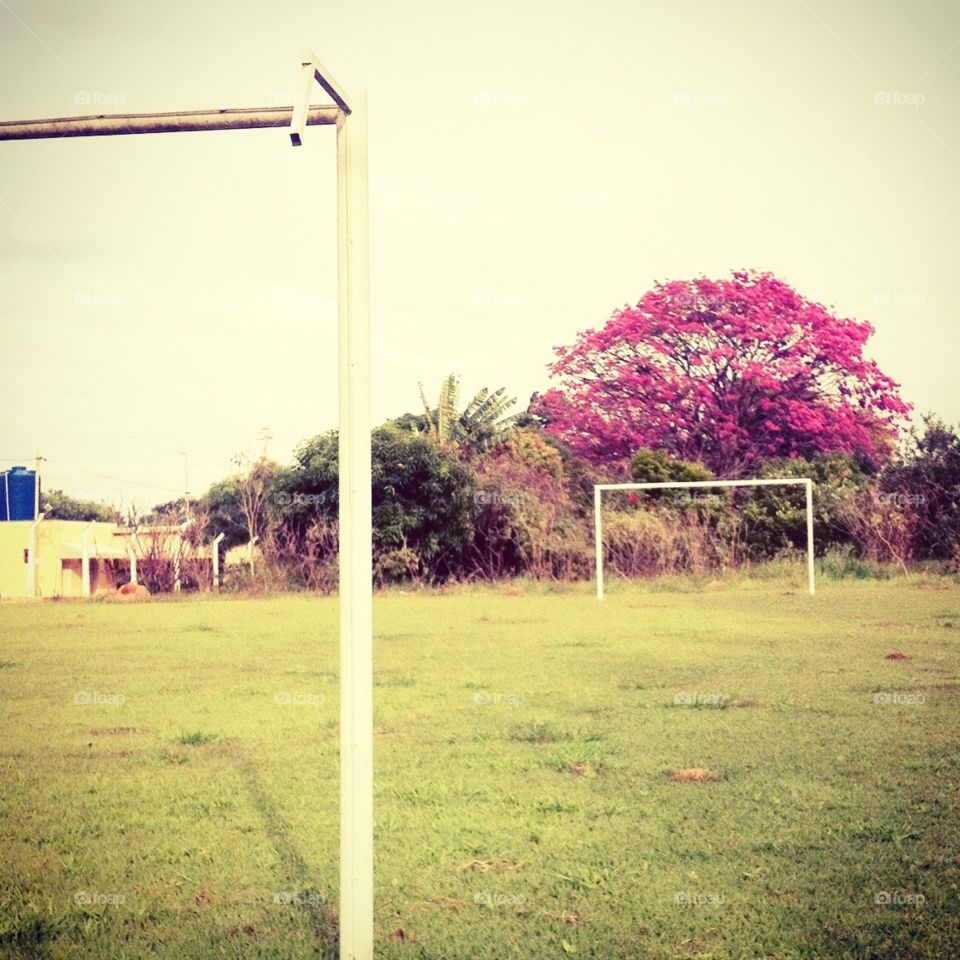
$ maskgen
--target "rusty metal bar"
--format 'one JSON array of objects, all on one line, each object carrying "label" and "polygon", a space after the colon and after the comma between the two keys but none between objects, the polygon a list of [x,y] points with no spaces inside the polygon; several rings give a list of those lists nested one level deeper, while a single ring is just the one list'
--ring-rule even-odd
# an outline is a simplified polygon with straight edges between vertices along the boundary
[{"label": "rusty metal bar", "polygon": [[[204,110],[166,113],[97,115],[20,121],[0,121],[0,141],[77,137],[263,128],[289,126],[295,109],[291,106]],[[306,117],[306,125],[335,125],[341,108],[333,105],[318,105],[309,107]]]}]

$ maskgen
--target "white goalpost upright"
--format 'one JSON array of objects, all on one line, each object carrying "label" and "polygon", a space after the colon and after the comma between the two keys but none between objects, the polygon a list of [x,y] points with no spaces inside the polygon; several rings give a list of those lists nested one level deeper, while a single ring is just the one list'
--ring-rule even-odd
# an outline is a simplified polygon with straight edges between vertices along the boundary
[{"label": "white goalpost upright", "polygon": [[[143,114],[100,115],[20,121],[0,121],[0,141],[289,127],[291,145],[300,147],[307,125],[335,125],[337,136],[339,422],[340,624],[341,693],[340,716],[340,880],[339,953],[342,960],[373,960],[373,750],[371,449],[370,430],[368,205],[366,95],[349,96],[309,50],[301,56],[298,102],[291,106],[201,110]],[[333,104],[310,105],[314,80],[327,92]]]},{"label": "white goalpost upright", "polygon": [[806,522],[807,544],[808,588],[812,597],[815,592],[812,479],[806,478],[765,479],[648,482],[613,484],[594,484],[594,518],[596,589],[598,599],[604,599],[604,558],[602,524],[602,495],[605,490],[635,490],[746,487],[785,485],[804,485],[806,497]]}]

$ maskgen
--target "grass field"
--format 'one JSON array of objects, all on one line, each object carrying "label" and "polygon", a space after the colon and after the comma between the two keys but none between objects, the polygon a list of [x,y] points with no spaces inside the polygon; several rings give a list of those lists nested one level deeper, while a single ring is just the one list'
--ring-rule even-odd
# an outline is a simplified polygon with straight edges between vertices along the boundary
[{"label": "grass field", "polygon": [[[812,601],[795,582],[732,582],[698,591],[614,584],[601,606],[585,586],[557,592],[517,587],[383,595],[376,600],[376,901],[378,958],[507,958],[948,958],[960,956],[960,723],[960,589],[946,580],[825,583]],[[0,606],[0,956],[67,958],[301,958],[336,955],[338,657],[336,599],[297,596],[272,599],[188,599],[133,605],[73,602]],[[670,772],[688,768],[708,770],[705,782],[675,782]]]}]

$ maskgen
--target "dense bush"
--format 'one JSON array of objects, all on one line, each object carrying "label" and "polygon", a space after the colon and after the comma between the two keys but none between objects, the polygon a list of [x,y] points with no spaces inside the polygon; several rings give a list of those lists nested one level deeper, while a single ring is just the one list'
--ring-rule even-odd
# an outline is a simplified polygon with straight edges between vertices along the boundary
[{"label": "dense bush", "polygon": [[[452,447],[388,423],[372,432],[372,497],[373,543],[378,581],[385,583],[417,577],[440,582],[459,573],[473,534],[471,511],[474,476]],[[295,572],[298,580],[308,585],[336,582],[331,560],[335,560],[337,545],[335,530],[338,508],[338,438],[335,430],[311,439],[297,450],[295,466],[279,474],[270,497],[275,520],[272,536],[272,558]]]},{"label": "dense bush", "polygon": [[539,578],[574,579],[588,575],[592,560],[586,525],[570,493],[563,455],[535,430],[520,430],[486,457],[473,462],[478,487],[475,497],[475,531],[470,552],[469,575],[494,578],[524,574]]},{"label": "dense bush", "polygon": [[886,568],[874,561],[864,559],[858,555],[850,544],[830,549],[819,562],[818,576],[830,579],[887,579],[889,575]]},{"label": "dense bush", "polygon": [[301,536],[319,519],[334,521],[338,518],[339,495],[338,490],[339,463],[338,456],[338,431],[329,431],[312,438],[299,446],[295,452],[294,465],[278,472],[268,498],[273,519],[286,530]]},{"label": "dense bush", "polygon": [[53,519],[77,521],[90,521],[109,522],[118,520],[117,511],[102,503],[85,500],[79,500],[69,496],[62,491],[57,489],[42,491],[41,508],[47,519]]},{"label": "dense bush", "polygon": [[[864,461],[848,454],[826,454],[807,460],[801,458],[769,460],[758,473],[760,478],[809,478],[813,480],[813,500],[815,547],[817,554],[822,555],[833,547],[852,544],[853,537],[849,521],[850,505],[867,486],[870,478],[870,468]],[[805,491],[802,485],[747,488],[735,498],[742,504],[743,540],[751,557],[758,560],[773,557],[785,549],[806,550],[806,508]]]},{"label": "dense bush", "polygon": [[850,533],[851,543],[843,545],[861,560],[877,564],[898,564],[904,571],[914,556],[916,516],[912,511],[900,508],[896,503],[889,500],[876,483],[871,482],[868,486],[843,502],[840,508],[841,515]]},{"label": "dense bush", "polygon": [[664,450],[655,451],[646,447],[641,447],[633,455],[630,462],[631,474],[634,480],[641,483],[706,481],[714,478],[712,472],[700,462],[679,460],[674,458]]},{"label": "dense bush", "polygon": [[[424,435],[415,435],[392,424],[374,430],[372,445],[374,550],[380,554],[390,551],[413,551],[418,562],[411,572],[433,581],[443,581],[459,574],[473,534],[472,504],[475,487],[474,473],[460,459],[455,449]],[[385,570],[398,569],[410,559],[408,554],[401,552]]]},{"label": "dense bush", "polygon": [[240,488],[241,480],[238,476],[231,476],[212,484],[199,501],[201,508],[208,514],[208,521],[204,532],[207,539],[211,540],[221,533],[225,534],[221,549],[226,550],[245,543],[249,539],[241,504]]},{"label": "dense bush", "polygon": [[[372,441],[374,579],[380,585],[415,580],[433,583],[456,579],[515,577],[574,580],[593,576],[593,483],[627,480],[627,462],[592,468],[532,421],[490,449],[476,450],[412,428],[402,419],[375,429]],[[832,576],[863,576],[926,559],[960,563],[960,437],[941,423],[932,420],[912,448],[878,474],[866,459],[844,453],[767,461],[755,474],[763,478],[812,478],[816,549]],[[807,548],[804,487],[769,487],[728,490],[688,489],[610,494],[604,500],[604,546],[607,569],[628,577],[715,572],[754,561],[790,556]],[[336,589],[338,573],[338,435],[331,431],[302,444],[291,467],[275,472],[265,498],[268,520],[261,542],[266,563],[257,583],[268,588],[299,587],[328,591]],[[629,475],[640,483],[712,480],[704,464],[675,460],[665,451],[641,448],[629,460]],[[238,475],[212,487],[202,502],[209,518],[206,523],[239,541],[244,520],[239,506],[245,478]]]},{"label": "dense bush", "polygon": [[726,524],[718,531],[716,522],[699,515],[696,511],[642,510],[613,512],[606,517],[603,525],[604,569],[629,577],[650,577],[662,574],[694,574],[725,569],[738,563],[742,555],[734,524]]},{"label": "dense bush", "polygon": [[924,434],[915,437],[908,453],[885,469],[881,475],[879,501],[886,510],[908,515],[912,530],[912,553],[917,558],[960,563],[960,435],[936,418],[926,417]]},{"label": "dense bush", "polygon": [[[685,488],[681,487],[639,491],[626,497],[627,504],[644,506],[655,504],[660,511],[667,510],[694,515],[707,524],[719,527],[728,508],[729,494],[721,488]],[[700,462],[677,460],[663,450],[656,451],[643,447],[634,454],[630,462],[631,477],[638,483],[655,483],[704,482],[714,479],[712,472]],[[615,507],[618,499],[608,498],[611,507]]]},{"label": "dense bush", "polygon": [[268,568],[266,575],[261,577],[260,581],[267,589],[289,587],[304,588],[329,593],[337,588],[339,580],[339,524],[321,515],[302,525],[287,527],[279,524],[272,528],[265,547],[264,553]]}]

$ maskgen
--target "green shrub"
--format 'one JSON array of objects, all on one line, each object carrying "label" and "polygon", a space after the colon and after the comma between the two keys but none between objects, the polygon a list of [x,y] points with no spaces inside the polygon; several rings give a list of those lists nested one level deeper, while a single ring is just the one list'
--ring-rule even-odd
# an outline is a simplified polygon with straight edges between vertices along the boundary
[{"label": "green shrub", "polygon": [[632,477],[638,482],[704,481],[713,479],[713,473],[700,462],[679,460],[674,458],[664,450],[655,450],[641,446],[631,458],[630,468]]},{"label": "green shrub", "polygon": [[[474,475],[452,446],[389,423],[372,431],[372,508],[374,552],[380,559],[380,573],[387,583],[407,569],[406,577],[423,577],[431,581],[442,581],[459,573],[472,536],[471,509]],[[338,433],[332,430],[303,444],[296,453],[296,465],[280,474],[271,496],[277,519],[273,559],[295,572],[297,581],[326,590],[334,585],[337,540],[335,534],[338,511]],[[410,569],[411,560],[416,560],[416,569]]]},{"label": "green shrub", "polygon": [[[834,547],[852,544],[854,540],[847,518],[849,503],[868,485],[869,473],[867,464],[847,454],[818,455],[809,461],[799,458],[768,461],[760,470],[760,478],[809,478],[813,480],[813,504],[816,553],[822,555]],[[805,550],[807,537],[805,489],[800,485],[792,486],[766,486],[739,490],[734,502],[742,504],[743,540],[749,555],[755,559],[772,558],[785,549]]]},{"label": "green shrub", "polygon": [[913,447],[905,456],[882,471],[880,482],[884,503],[891,509],[909,512],[912,518],[912,554],[919,559],[942,560],[960,568],[960,434],[933,416],[924,417],[924,435],[914,437]]},{"label": "green shrub", "polygon": [[676,513],[660,511],[637,510],[631,511],[611,512],[604,520],[605,569],[628,577],[650,577],[666,574],[689,574],[724,569],[736,563],[739,557],[739,547],[729,524],[719,530],[716,524],[691,513]]},{"label": "green shrub", "polygon": [[876,579],[888,579],[890,575],[889,571],[881,565],[861,558],[855,555],[852,545],[843,545],[829,550],[820,560],[818,566],[818,575],[830,579],[855,579],[859,580]]},{"label": "green shrub", "polygon": [[378,553],[375,558],[373,569],[375,582],[381,586],[412,581],[417,579],[421,566],[421,560],[415,551],[404,545],[399,548],[392,548]]},{"label": "green shrub", "polygon": [[471,545],[469,575],[490,578],[527,575],[535,579],[580,578],[592,575],[592,546],[588,539],[588,527],[571,497],[562,454],[534,431],[522,430],[489,454],[474,461],[477,489],[474,499],[474,537]]}]

